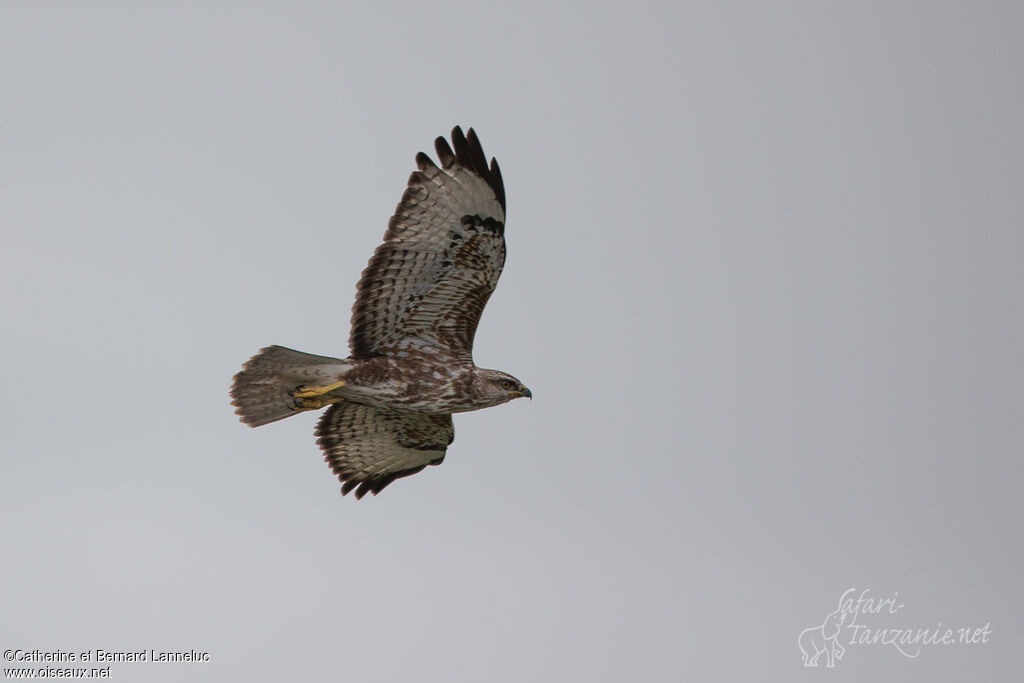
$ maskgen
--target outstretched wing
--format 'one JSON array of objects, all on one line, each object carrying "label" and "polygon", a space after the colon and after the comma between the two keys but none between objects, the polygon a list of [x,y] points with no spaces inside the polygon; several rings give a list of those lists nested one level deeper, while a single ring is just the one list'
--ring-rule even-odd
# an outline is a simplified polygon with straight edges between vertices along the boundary
[{"label": "outstretched wing", "polygon": [[397,354],[409,349],[431,348],[460,359],[471,359],[473,339],[481,313],[500,276],[505,258],[504,224],[505,216],[505,194],[499,167],[493,157],[489,166],[473,128],[464,136],[459,126],[452,130],[454,153],[443,136],[434,141],[441,168],[422,152],[416,156],[418,168],[412,175],[381,244],[376,250],[358,284],[350,338],[351,356],[358,358]]},{"label": "outstretched wing", "polygon": [[451,415],[432,415],[382,409],[362,404],[343,402],[332,405],[321,418],[316,429],[318,444],[325,453],[325,459],[341,482],[343,496],[354,488],[357,500],[369,492],[375,495],[396,479],[417,473],[428,465],[438,465],[443,461],[447,446],[454,440],[454,428]]}]

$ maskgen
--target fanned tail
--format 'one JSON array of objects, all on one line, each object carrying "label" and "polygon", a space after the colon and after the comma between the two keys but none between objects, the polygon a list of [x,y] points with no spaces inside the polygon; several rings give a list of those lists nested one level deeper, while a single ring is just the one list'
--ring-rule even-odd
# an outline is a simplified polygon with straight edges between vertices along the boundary
[{"label": "fanned tail", "polygon": [[243,365],[242,370],[234,376],[230,394],[237,413],[242,422],[252,427],[264,425],[290,416],[307,409],[296,404],[294,392],[298,387],[306,385],[324,385],[337,381],[351,366],[341,359],[310,354],[275,345],[264,348]]}]

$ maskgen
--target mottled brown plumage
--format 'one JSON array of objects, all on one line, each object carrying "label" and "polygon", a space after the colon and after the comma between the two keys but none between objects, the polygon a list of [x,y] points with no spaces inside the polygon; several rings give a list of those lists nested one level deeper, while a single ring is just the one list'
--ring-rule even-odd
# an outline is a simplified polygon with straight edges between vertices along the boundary
[{"label": "mottled brown plumage", "polygon": [[330,406],[317,425],[318,441],[330,466],[342,482],[343,495],[354,489],[356,497],[378,492],[395,479],[413,474],[430,464],[439,464],[454,436],[451,414],[494,406],[532,393],[515,378],[500,371],[477,368],[472,361],[473,342],[479,319],[501,273],[505,258],[505,194],[501,173],[494,158],[489,165],[475,132],[454,128],[451,147],[443,137],[434,141],[440,167],[422,152],[386,232],[357,285],[356,300],[352,310],[349,358],[343,359],[311,355],[272,345],[253,357],[234,378],[231,395],[243,422],[256,427],[300,412]]}]

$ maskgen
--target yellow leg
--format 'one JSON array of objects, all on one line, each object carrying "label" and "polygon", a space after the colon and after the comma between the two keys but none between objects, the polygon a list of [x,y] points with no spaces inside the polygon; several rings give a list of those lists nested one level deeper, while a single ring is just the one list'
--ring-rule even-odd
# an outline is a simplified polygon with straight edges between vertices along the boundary
[{"label": "yellow leg", "polygon": [[317,386],[301,387],[294,392],[293,396],[298,399],[307,399],[322,396],[341,387],[345,386],[346,382],[342,381],[337,382],[324,386]]},{"label": "yellow leg", "polygon": [[294,403],[297,410],[316,410],[332,404],[340,402],[345,399],[339,397],[321,398],[317,397],[315,398],[296,398]]}]

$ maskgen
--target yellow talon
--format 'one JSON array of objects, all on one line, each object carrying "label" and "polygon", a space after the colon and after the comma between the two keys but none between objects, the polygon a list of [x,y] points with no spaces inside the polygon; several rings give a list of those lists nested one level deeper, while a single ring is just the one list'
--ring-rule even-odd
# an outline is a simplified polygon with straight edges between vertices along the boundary
[{"label": "yellow talon", "polygon": [[293,393],[293,397],[300,399],[307,399],[322,396],[341,387],[345,386],[346,382],[342,381],[338,381],[329,385],[323,386],[301,387]]},{"label": "yellow talon", "polygon": [[296,398],[294,403],[297,410],[316,410],[332,404],[345,400],[341,397],[330,397],[328,398]]}]

